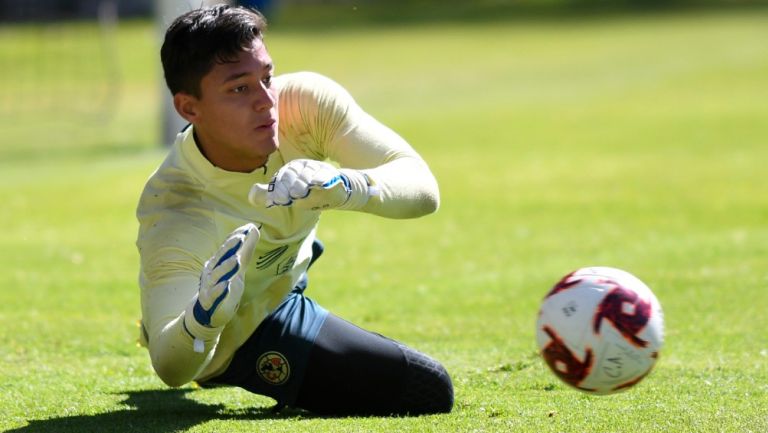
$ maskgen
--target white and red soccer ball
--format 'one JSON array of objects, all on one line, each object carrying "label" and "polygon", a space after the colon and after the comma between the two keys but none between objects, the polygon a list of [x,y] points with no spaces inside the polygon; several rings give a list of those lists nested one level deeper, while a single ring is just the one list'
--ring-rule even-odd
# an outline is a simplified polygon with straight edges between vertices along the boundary
[{"label": "white and red soccer ball", "polygon": [[608,394],[628,389],[643,379],[652,369],[658,357],[663,341],[663,316],[660,304],[651,290],[640,280],[628,272],[608,267],[588,267],[579,269],[565,276],[551,289],[542,302],[536,326],[536,336],[541,355],[554,374],[564,382],[582,391],[594,394]]}]

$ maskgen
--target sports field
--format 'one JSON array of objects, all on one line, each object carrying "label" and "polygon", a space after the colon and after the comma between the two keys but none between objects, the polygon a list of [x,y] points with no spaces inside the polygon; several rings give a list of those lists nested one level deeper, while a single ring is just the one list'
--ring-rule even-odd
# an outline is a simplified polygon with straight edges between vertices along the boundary
[{"label": "sports field", "polygon": [[[342,82],[367,110],[403,134],[427,159],[441,184],[442,204],[438,214],[414,221],[391,221],[356,213],[330,212],[324,215],[319,232],[328,250],[311,274],[309,294],[336,314],[430,353],[445,364],[454,380],[457,401],[452,414],[411,418],[322,418],[298,411],[271,412],[272,400],[233,389],[167,389],[152,371],[146,351],[137,347],[139,309],[134,209],[144,181],[164,156],[159,144],[157,36],[150,22],[121,23],[114,46],[119,60],[120,98],[107,118],[66,111],[66,105],[3,116],[0,163],[0,431],[23,432],[768,432],[768,10],[751,11],[457,23],[415,23],[391,27],[347,27],[334,31],[302,31],[274,26],[266,38],[279,71],[316,70]],[[537,355],[533,331],[539,300],[564,273],[589,264],[624,268],[644,280],[656,292],[666,315],[666,342],[655,371],[634,389],[607,397],[586,396],[559,383]],[[13,59],[29,29],[0,31],[0,55]],[[44,74],[37,76],[39,88],[57,92]]]}]

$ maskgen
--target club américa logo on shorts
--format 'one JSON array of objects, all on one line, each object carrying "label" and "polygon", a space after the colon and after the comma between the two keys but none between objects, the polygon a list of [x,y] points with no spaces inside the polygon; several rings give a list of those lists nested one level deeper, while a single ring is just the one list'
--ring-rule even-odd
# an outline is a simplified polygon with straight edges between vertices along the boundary
[{"label": "club am\u00e9rica logo on shorts", "polygon": [[278,352],[272,351],[262,354],[257,361],[257,371],[260,377],[268,383],[272,385],[280,385],[286,382],[290,376],[290,366],[285,356]]}]

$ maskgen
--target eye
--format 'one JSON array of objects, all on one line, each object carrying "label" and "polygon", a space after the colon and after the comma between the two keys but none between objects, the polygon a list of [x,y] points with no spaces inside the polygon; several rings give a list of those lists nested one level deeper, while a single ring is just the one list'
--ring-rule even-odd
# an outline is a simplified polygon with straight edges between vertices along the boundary
[{"label": "eye", "polygon": [[233,93],[243,93],[248,90],[248,86],[246,85],[239,85],[241,86],[234,87],[232,90]]},{"label": "eye", "polygon": [[262,82],[268,89],[271,85],[273,76],[271,75],[267,75],[262,81]]}]

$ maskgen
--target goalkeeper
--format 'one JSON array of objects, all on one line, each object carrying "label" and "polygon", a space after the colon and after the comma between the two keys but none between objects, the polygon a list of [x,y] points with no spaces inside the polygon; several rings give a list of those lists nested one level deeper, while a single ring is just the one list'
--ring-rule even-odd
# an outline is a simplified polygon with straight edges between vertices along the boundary
[{"label": "goalkeeper", "polygon": [[274,398],[280,407],[287,405],[326,415],[373,415],[438,413],[452,410],[454,389],[442,364],[409,347],[340,319],[306,296],[307,271],[324,250],[315,235],[320,214],[332,209],[363,212],[390,218],[415,218],[434,212],[440,203],[437,183],[425,162],[401,137],[364,112],[341,86],[318,74],[303,72],[274,77],[274,66],[262,39],[266,21],[259,13],[246,8],[221,5],[194,10],[176,19],[167,30],[161,52],[164,73],[177,112],[191,124],[181,132],[164,162],[148,180],[138,205],[142,331],[142,343],[148,347],[153,368],[166,384],[177,387],[194,380],[202,386],[231,385]]}]

